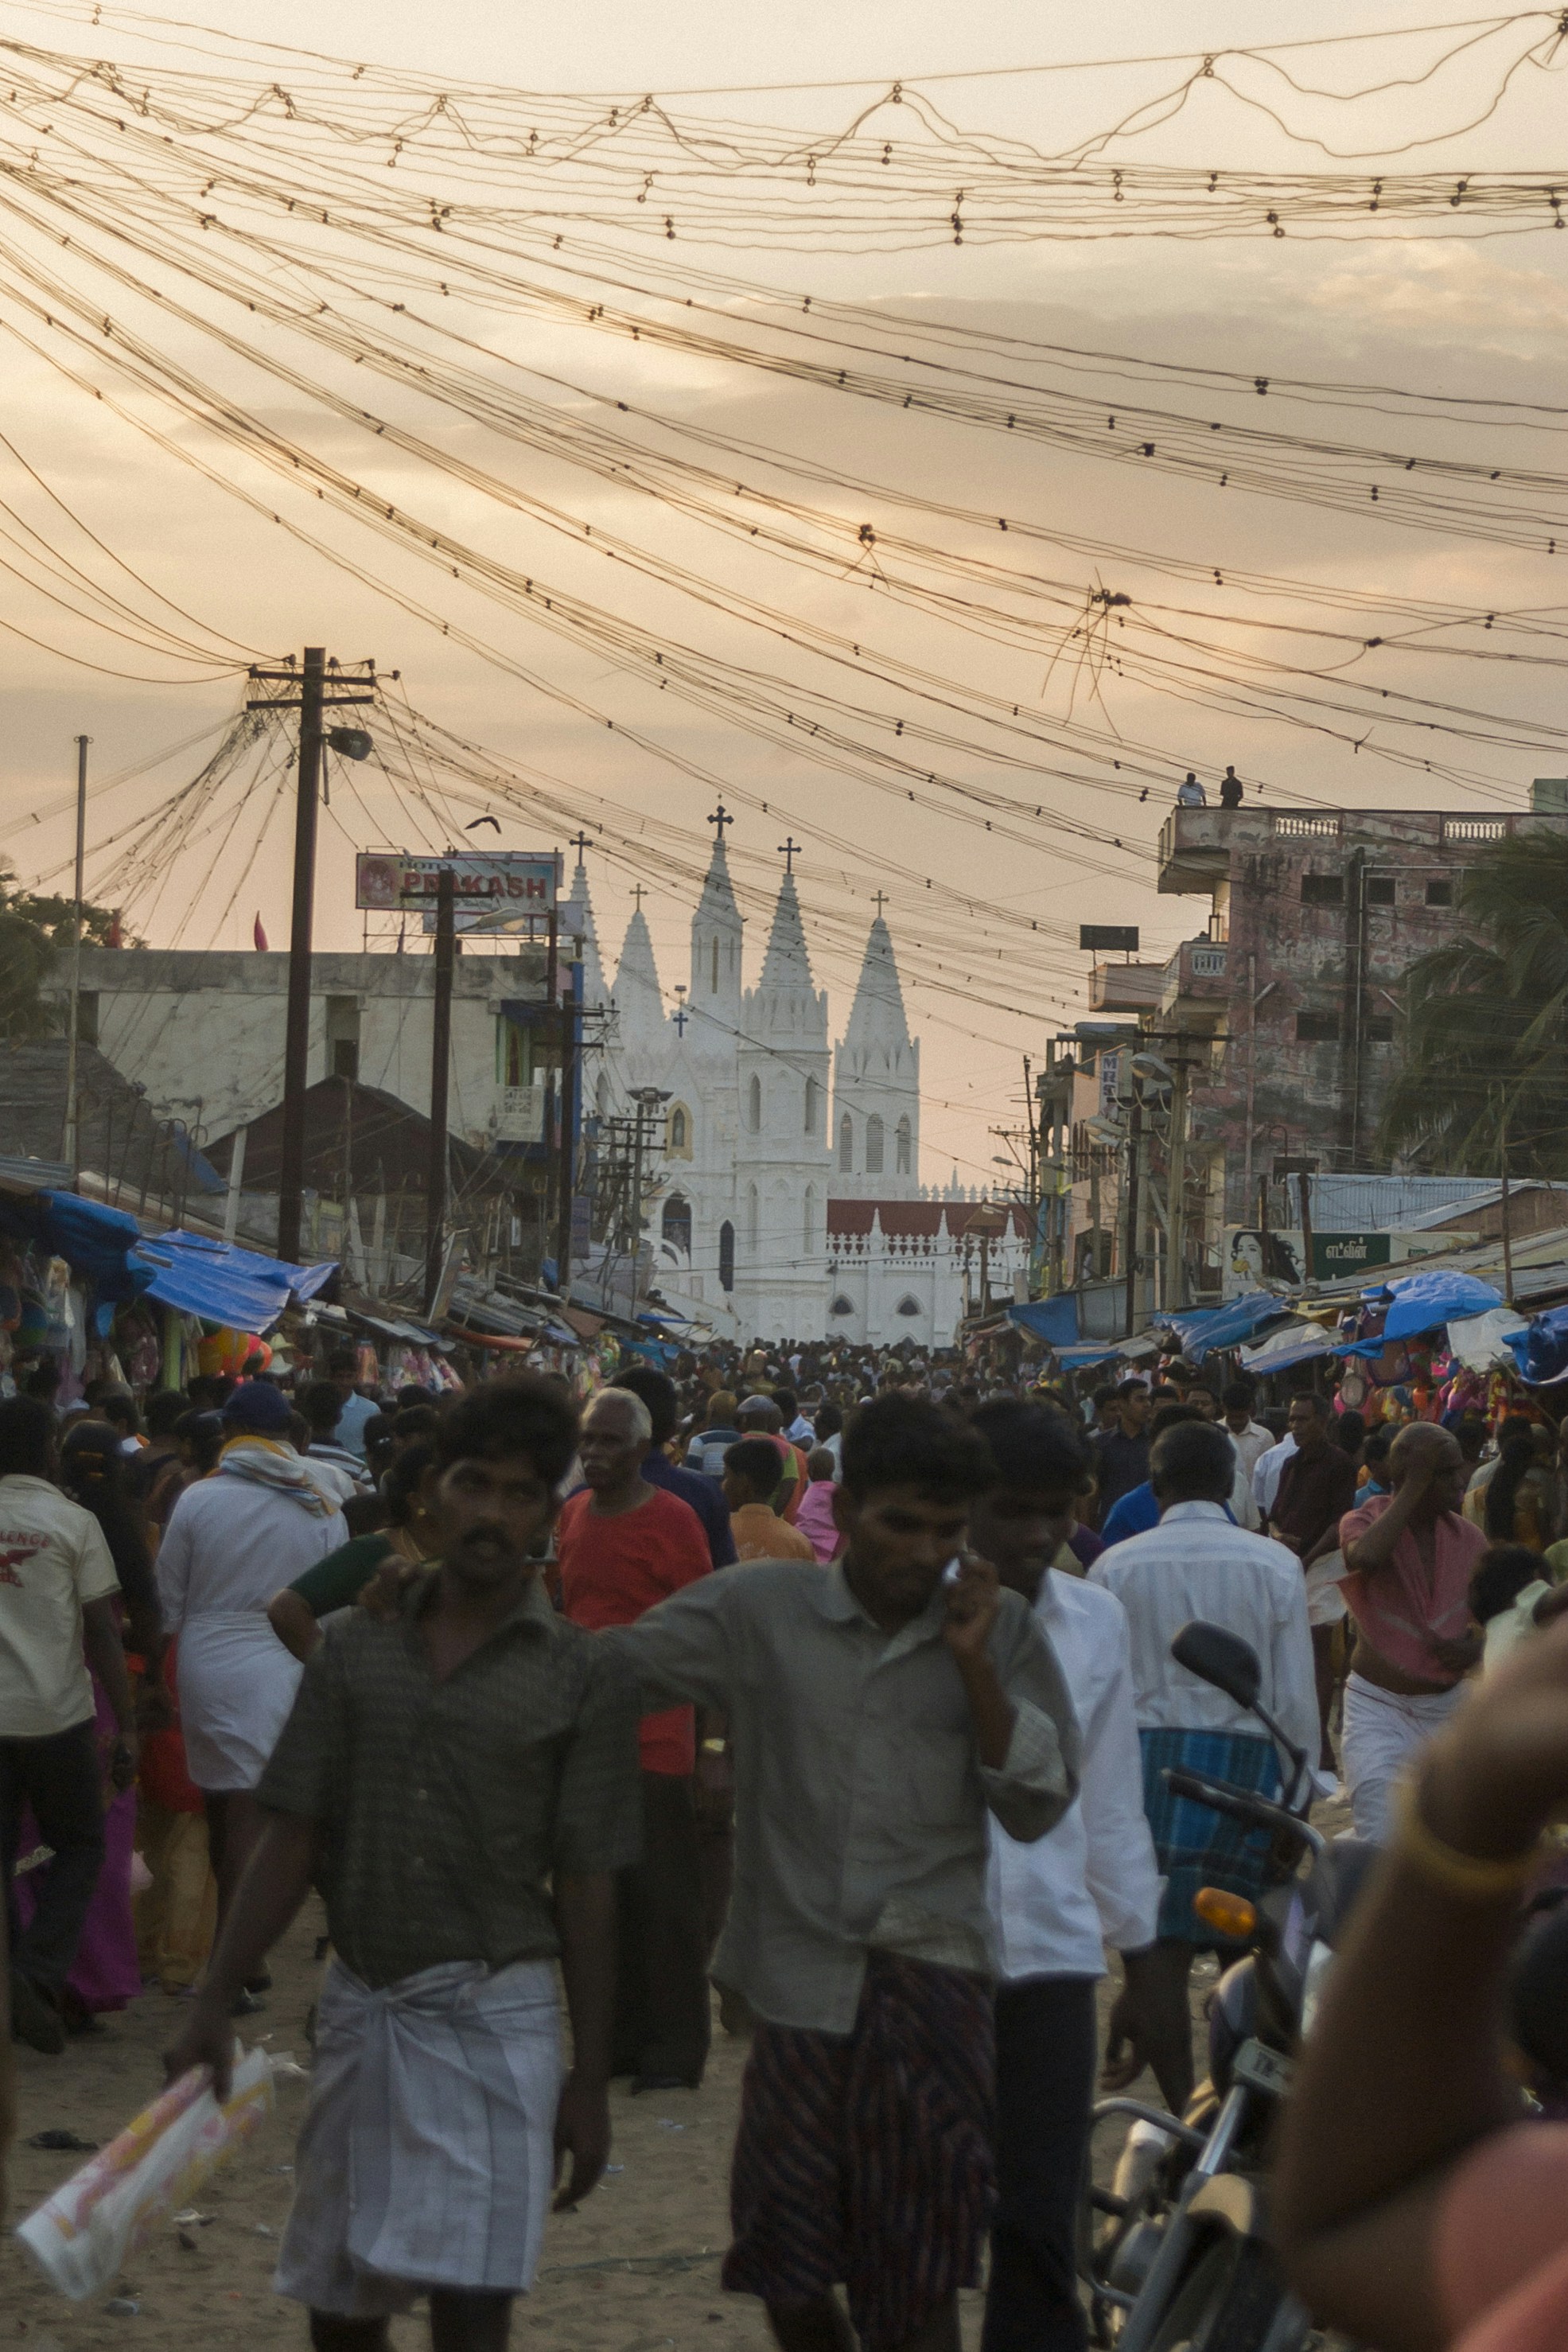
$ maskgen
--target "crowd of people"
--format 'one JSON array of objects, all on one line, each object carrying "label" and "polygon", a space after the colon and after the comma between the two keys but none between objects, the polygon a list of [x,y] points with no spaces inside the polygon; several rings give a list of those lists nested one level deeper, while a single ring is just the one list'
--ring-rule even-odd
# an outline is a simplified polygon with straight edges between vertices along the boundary
[{"label": "crowd of people", "polygon": [[[6,1885],[12,2032],[52,2058],[148,1986],[184,2001],[168,2064],[229,2079],[235,2023],[266,2003],[268,1954],[316,1888],[327,1914],[311,2088],[278,2279],[327,2352],[384,2346],[388,2316],[425,2295],[438,2347],[500,2346],[534,2272],[547,2209],[587,2196],[608,2160],[612,2081],[641,2093],[702,2086],[714,2028],[747,2040],[725,2284],[759,2297],[785,2352],[957,2352],[957,2290],[987,2282],[984,2352],[1065,2352],[1086,2342],[1074,2240],[1096,2077],[1125,2089],[1145,2070],[1178,2113],[1193,2089],[1191,1969],[1218,1939],[1194,1903],[1203,1886],[1255,1895],[1269,1863],[1258,1839],[1167,1788],[1171,1766],[1277,1793],[1281,1756],[1254,1715],[1174,1662],[1172,1637],[1195,1618],[1225,1625],[1257,1654],[1261,1706],[1373,1841],[1399,1843],[1406,1778],[1464,1736],[1463,1694],[1551,1657],[1568,1547],[1554,1433],[1542,1418],[1373,1429],[1318,1388],[1266,1409],[1249,1381],[1219,1386],[1181,1361],[1078,1395],[1051,1381],[977,1381],[956,1356],[764,1346],[628,1362],[584,1400],[562,1375],[517,1374],[446,1396],[364,1394],[351,1353],[296,1381],[195,1380],[183,1394],[99,1393],[63,1420],[38,1396],[0,1402],[0,1864]],[[1305,2164],[1303,2243],[1345,2225]],[[1119,1978],[1102,2050],[1096,1989]]]}]

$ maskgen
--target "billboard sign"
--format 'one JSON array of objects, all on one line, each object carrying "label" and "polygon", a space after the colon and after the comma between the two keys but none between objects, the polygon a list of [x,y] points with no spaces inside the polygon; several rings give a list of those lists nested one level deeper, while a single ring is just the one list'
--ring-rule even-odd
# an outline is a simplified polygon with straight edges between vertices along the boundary
[{"label": "billboard sign", "polygon": [[[1354,1279],[1385,1268],[1405,1267],[1421,1257],[1441,1254],[1476,1237],[1470,1234],[1386,1231],[1313,1232],[1312,1280],[1321,1283]],[[1300,1229],[1261,1231],[1255,1227],[1229,1227],[1223,1234],[1222,1295],[1227,1301],[1277,1283],[1297,1287],[1301,1284],[1305,1237]]]},{"label": "billboard sign", "polygon": [[1080,951],[1138,953],[1140,931],[1137,927],[1128,927],[1080,924]]},{"label": "billboard sign", "polygon": [[549,913],[558,906],[562,860],[558,853],[463,852],[448,856],[376,851],[360,853],[356,859],[356,906],[360,910],[421,913],[425,931],[434,931],[440,873],[449,868],[454,876],[455,929],[532,932],[538,918],[538,934],[542,936]]}]

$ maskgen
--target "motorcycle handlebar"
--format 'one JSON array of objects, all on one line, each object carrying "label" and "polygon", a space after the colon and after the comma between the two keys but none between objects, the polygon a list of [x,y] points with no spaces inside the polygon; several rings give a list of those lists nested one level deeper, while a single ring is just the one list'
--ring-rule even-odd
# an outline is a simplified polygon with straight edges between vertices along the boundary
[{"label": "motorcycle handlebar", "polygon": [[1308,1822],[1277,1804],[1221,1781],[1211,1780],[1180,1768],[1162,1768],[1161,1778],[1172,1791],[1251,1827],[1287,1832],[1315,1851],[1321,1849],[1324,1840]]}]

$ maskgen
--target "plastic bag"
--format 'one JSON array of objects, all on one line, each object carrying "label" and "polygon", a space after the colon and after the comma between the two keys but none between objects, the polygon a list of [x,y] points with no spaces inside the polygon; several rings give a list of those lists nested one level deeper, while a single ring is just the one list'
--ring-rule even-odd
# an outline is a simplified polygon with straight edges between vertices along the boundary
[{"label": "plastic bag", "polygon": [[16,2233],[56,2286],[76,2302],[101,2293],[170,2213],[191,2203],[201,2184],[258,2126],[274,2103],[271,2068],[267,2053],[256,2048],[236,2058],[229,2100],[219,2109],[205,2069],[192,2069],[62,2185],[19,2226]]}]

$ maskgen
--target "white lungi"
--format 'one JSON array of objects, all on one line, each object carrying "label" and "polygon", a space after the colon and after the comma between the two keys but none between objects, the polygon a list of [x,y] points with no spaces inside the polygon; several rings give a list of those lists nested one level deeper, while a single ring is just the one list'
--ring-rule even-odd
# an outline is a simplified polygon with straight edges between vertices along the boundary
[{"label": "white lungi", "polygon": [[273,1631],[266,1614],[258,1611],[196,1611],[186,1618],[178,1634],[177,1677],[182,1726],[190,1777],[199,1789],[217,1793],[254,1790],[293,1706],[303,1669]]},{"label": "white lungi", "polygon": [[278,2292],[326,2314],[363,2319],[404,2310],[430,2286],[526,2293],[534,2277],[553,2179],[555,2119],[563,2069],[554,1969],[546,1962],[520,1962],[492,1973],[480,1963],[445,1963],[374,1991],[334,1960],[319,2002],[311,2097],[298,2147],[296,2192],[274,2284]]},{"label": "white lungi", "polygon": [[1391,1792],[1416,1750],[1431,1738],[1463,1702],[1466,1686],[1462,1682],[1448,1692],[1415,1695],[1395,1694],[1352,1672],[1345,1685],[1341,1749],[1342,1772],[1350,1796],[1355,1835],[1378,1844],[1386,1843],[1392,1831]]}]

